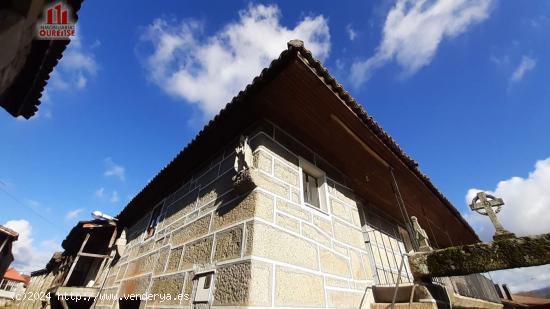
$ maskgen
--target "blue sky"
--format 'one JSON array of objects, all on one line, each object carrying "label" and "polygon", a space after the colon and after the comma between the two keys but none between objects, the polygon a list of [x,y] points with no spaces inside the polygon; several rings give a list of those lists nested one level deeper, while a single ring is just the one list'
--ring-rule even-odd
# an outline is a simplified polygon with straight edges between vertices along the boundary
[{"label": "blue sky", "polygon": [[90,218],[89,213],[96,209],[115,215],[200,129],[229,99],[286,47],[286,40],[300,37],[341,83],[420,165],[422,169],[468,219],[485,240],[493,234],[487,220],[470,214],[465,203],[475,189],[489,190],[503,197],[508,204],[502,212],[504,226],[519,234],[548,233],[550,193],[544,189],[550,181],[550,86],[550,39],[550,3],[543,1],[426,1],[413,4],[406,0],[376,2],[342,1],[335,5],[333,1],[299,2],[217,2],[145,1],[85,1],[79,14],[78,38],[72,42],[52,77],[38,115],[29,121],[14,119],[5,112],[0,113],[0,137],[3,141],[3,150],[0,154],[0,204],[4,209],[0,214],[0,222],[21,229],[25,235],[18,246],[18,268],[33,270],[47,259],[76,221]]}]

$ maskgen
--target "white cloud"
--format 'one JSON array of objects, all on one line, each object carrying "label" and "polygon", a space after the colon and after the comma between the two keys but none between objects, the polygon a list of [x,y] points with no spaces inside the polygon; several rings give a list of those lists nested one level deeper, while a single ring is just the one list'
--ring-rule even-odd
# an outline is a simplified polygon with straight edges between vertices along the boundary
[{"label": "white cloud", "polygon": [[100,47],[102,43],[101,42],[100,40],[96,39],[90,46],[91,49],[94,49]]},{"label": "white cloud", "polygon": [[550,278],[550,265],[545,265],[541,266],[531,267],[525,268],[521,268],[491,272],[491,275],[493,282],[501,284],[507,284],[511,290],[512,293],[525,292],[547,287],[549,286]]},{"label": "white cloud", "polygon": [[147,29],[142,41],[152,44],[153,49],[151,53],[145,55],[146,61],[145,65],[150,74],[151,80],[169,94],[197,106],[207,116],[213,115],[250,82],[254,77],[286,48],[286,43],[292,39],[302,39],[315,56],[323,59],[328,56],[330,49],[330,37],[327,19],[321,15],[305,17],[292,29],[280,24],[281,13],[277,5],[251,5],[245,10],[240,11],[238,21],[226,24],[221,30],[209,37],[203,36],[203,26],[200,22],[193,20],[178,22],[156,19]]},{"label": "white cloud", "polygon": [[[536,162],[534,171],[530,172],[526,178],[516,176],[499,182],[494,190],[483,190],[489,192],[494,195],[503,199],[505,203],[498,215],[499,219],[505,228],[519,236],[539,234],[550,232],[550,211],[547,209],[550,204],[550,190],[547,189],[550,182],[550,157]],[[476,229],[482,240],[490,240],[494,233],[494,229],[488,217],[471,212],[465,216],[471,225]],[[476,189],[471,189],[467,191],[466,199],[467,203],[470,203],[475,194],[482,190]]]},{"label": "white cloud", "polygon": [[94,192],[94,196],[101,199],[102,198],[105,196],[105,188],[102,187],[98,189]]},{"label": "white cloud", "polygon": [[[90,78],[96,76],[98,68],[98,64],[95,60],[95,55],[88,50],[97,47],[95,41],[89,48],[85,48],[82,43],[80,35],[76,35],[71,41],[65,52],[59,64],[54,71],[49,83],[53,89],[62,91],[69,90],[79,90],[85,88]],[[80,29],[77,29],[77,33],[80,33]]]},{"label": "white cloud", "polygon": [[65,218],[66,220],[70,220],[74,219],[80,215],[80,214],[85,210],[80,208],[78,209],[71,210],[66,213]]},{"label": "white cloud", "polygon": [[12,265],[15,268],[20,271],[29,272],[43,268],[51,257],[53,252],[62,250],[59,244],[52,240],[43,241],[37,247],[34,243],[34,239],[32,236],[32,225],[27,221],[22,219],[20,220],[11,220],[3,225],[14,230],[19,233],[19,239],[13,243],[12,253],[13,252],[15,259]]},{"label": "white cloud", "polygon": [[544,27],[548,25],[550,22],[550,18],[546,16],[542,15],[540,15],[538,16],[527,20],[527,23],[534,28],[538,28],[545,29]]},{"label": "white cloud", "polygon": [[525,73],[534,69],[536,65],[536,60],[527,56],[523,56],[518,66],[514,71],[510,79],[511,82],[517,82],[521,81]]},{"label": "white cloud", "polygon": [[[519,236],[543,234],[550,232],[550,212],[548,207],[550,203],[550,191],[548,187],[550,180],[550,157],[536,162],[534,171],[530,172],[526,178],[516,176],[499,182],[494,190],[488,190],[470,189],[465,196],[468,205],[478,191],[485,191],[503,199],[505,203],[498,215],[503,227]],[[542,267],[534,267],[500,271],[491,273],[495,282],[507,283],[517,292],[547,286],[550,281],[550,264]],[[488,217],[470,212],[464,216],[476,231],[482,240],[490,241],[494,233],[494,228]]]},{"label": "white cloud", "polygon": [[25,204],[29,206],[28,207],[32,208],[35,212],[47,212],[47,213],[51,212],[51,208],[50,207],[46,207],[41,203],[38,201],[31,199],[24,199]]},{"label": "white cloud", "polygon": [[[77,31],[78,35],[72,38],[59,63],[51,74],[47,86],[43,92],[41,99],[42,104],[39,110],[31,120],[46,119],[53,119],[53,114],[51,108],[54,101],[56,93],[61,92],[73,92],[85,89],[91,79],[96,77],[99,67],[92,49],[98,48],[101,45],[98,39],[91,44],[84,45],[81,39],[80,30],[77,26]],[[25,118],[19,117],[17,118],[22,120]]]},{"label": "white cloud", "polygon": [[499,66],[508,65],[510,60],[508,55],[505,55],[501,57],[498,57],[494,55],[490,55],[489,60],[495,64],[497,66]]},{"label": "white cloud", "polygon": [[348,24],[346,27],[346,33],[347,33],[350,40],[353,41],[354,41],[357,36],[357,32],[352,28],[351,24]]},{"label": "white cloud", "polygon": [[106,168],[104,172],[104,176],[109,177],[113,177],[117,178],[121,181],[125,181],[125,168],[122,166],[115,163],[112,159],[113,158],[107,157],[104,161]]},{"label": "white cloud", "polygon": [[27,199],[27,204],[32,208],[35,210],[40,210],[41,206],[41,203],[35,200],[29,199]]},{"label": "white cloud", "polygon": [[53,114],[51,110],[47,109],[45,109],[43,113],[45,118],[47,119],[51,119],[53,118]]},{"label": "white cloud", "polygon": [[117,190],[113,190],[110,196],[104,191],[106,191],[105,188],[102,187],[100,188],[94,192],[94,196],[97,198],[101,200],[105,200],[108,199],[108,201],[112,203],[116,203],[120,201],[120,196]]},{"label": "white cloud", "polygon": [[89,50],[99,46],[96,42],[89,46],[83,46],[80,33],[82,32],[78,28],[77,30],[78,35],[71,39],[71,41],[63,53],[63,57],[54,71],[48,83],[50,85],[47,89],[55,91],[80,90],[85,88],[89,79],[97,75],[98,65],[95,59],[95,55]]},{"label": "white cloud", "polygon": [[115,189],[112,193],[110,199],[109,197],[109,202],[113,203],[117,203],[120,199],[118,192]]},{"label": "white cloud", "polygon": [[437,0],[433,1],[423,0],[397,0],[396,4],[389,12],[386,18],[382,36],[382,41],[378,47],[376,53],[368,59],[354,62],[351,69],[352,82],[357,86],[367,81],[374,70],[388,62],[394,60],[402,67],[404,75],[412,75],[421,68],[429,64],[436,53],[440,43],[445,39],[454,37],[468,30],[469,27],[486,19],[489,15],[494,0]]}]

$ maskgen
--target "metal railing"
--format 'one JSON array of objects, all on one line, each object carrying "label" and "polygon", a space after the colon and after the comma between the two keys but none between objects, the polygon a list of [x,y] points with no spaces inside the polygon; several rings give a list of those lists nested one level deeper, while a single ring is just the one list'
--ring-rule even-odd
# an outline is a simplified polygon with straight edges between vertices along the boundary
[{"label": "metal railing", "polygon": [[[401,261],[398,272],[397,280],[396,280],[394,292],[390,309],[394,309],[397,295],[401,278],[401,273],[403,269],[403,267],[405,263],[405,257],[409,257],[410,255],[406,253],[402,253]],[[409,299],[409,307],[413,301],[414,293],[416,285],[413,285]]]},{"label": "metal railing", "polygon": [[432,281],[451,287],[452,286],[454,292],[459,295],[472,298],[484,300],[496,303],[501,303],[500,298],[492,281],[488,278],[481,274],[469,274],[471,275],[447,277],[432,278]]}]

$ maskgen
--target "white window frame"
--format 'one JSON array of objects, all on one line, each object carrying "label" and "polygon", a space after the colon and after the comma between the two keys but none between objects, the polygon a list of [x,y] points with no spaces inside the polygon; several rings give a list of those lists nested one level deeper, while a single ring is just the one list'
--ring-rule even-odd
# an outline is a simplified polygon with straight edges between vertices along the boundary
[{"label": "white window frame", "polygon": [[[299,157],[299,167],[300,203],[308,207],[316,210],[328,215],[328,197],[327,182],[326,173],[313,164],[301,157]],[[319,184],[318,185],[319,203],[319,207],[314,206],[309,204],[304,201],[304,182],[303,175],[304,171],[317,179]]]},{"label": "white window frame", "polygon": [[[365,242],[370,258],[370,267],[373,273],[373,277],[377,285],[395,285],[395,281],[400,265],[400,259],[403,258],[405,260],[401,274],[401,283],[407,283],[412,282],[412,276],[407,257],[402,255],[406,252],[406,241],[402,232],[404,228],[375,213],[370,213],[369,216],[376,217],[378,222],[383,222],[383,224],[391,226],[391,230],[389,231],[369,221],[367,214],[364,208],[360,208],[360,214],[362,217],[362,231],[365,238]],[[384,241],[384,235],[389,238],[390,246],[388,247]],[[392,239],[397,243],[398,250],[395,249],[391,243]],[[395,266],[392,266],[390,259],[393,259]],[[381,242],[376,236],[377,232],[380,236]],[[385,266],[384,262],[387,262]]]},{"label": "white window frame", "polygon": [[[214,270],[207,271],[195,274],[195,277],[193,281],[196,281],[195,286],[193,298],[193,304],[200,303],[210,303],[212,296],[212,291],[214,290],[215,274]],[[203,288],[207,276],[210,276],[210,284],[208,289]]]},{"label": "white window frame", "polygon": [[[154,238],[158,231],[162,220],[163,220],[163,218],[161,219],[164,205],[166,199],[165,199],[160,202],[152,209],[148,218],[147,224],[142,237],[142,243]],[[152,235],[149,236],[148,233],[149,226],[153,217],[154,213],[156,209],[159,209],[159,214],[157,219],[158,221],[156,225],[155,224],[155,229]]]}]

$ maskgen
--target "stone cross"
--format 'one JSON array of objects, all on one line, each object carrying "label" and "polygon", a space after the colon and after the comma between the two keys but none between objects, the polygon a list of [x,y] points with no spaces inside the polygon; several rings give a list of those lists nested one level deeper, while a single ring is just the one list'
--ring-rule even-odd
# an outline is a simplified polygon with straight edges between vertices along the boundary
[{"label": "stone cross", "polygon": [[[507,238],[514,237],[515,235],[504,229],[498,219],[496,215],[501,209],[504,204],[504,202],[501,198],[497,198],[491,195],[484,192],[478,192],[476,196],[473,199],[470,205],[471,210],[478,212],[479,214],[488,216],[493,224],[495,228],[495,232],[494,239],[503,238]],[[494,206],[497,209],[493,209]]]},{"label": "stone cross", "polygon": [[428,237],[426,231],[422,228],[418,222],[418,219],[414,216],[412,216],[411,219],[416,240],[418,241],[419,249],[419,251],[431,251],[433,250],[431,246],[430,245]]}]

